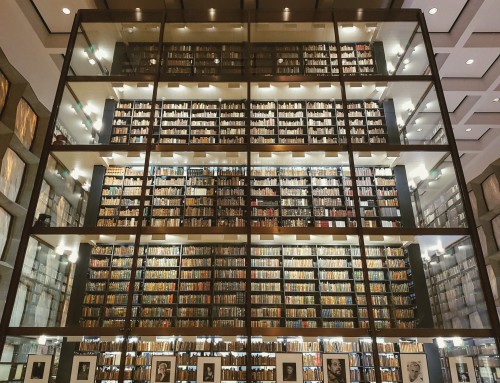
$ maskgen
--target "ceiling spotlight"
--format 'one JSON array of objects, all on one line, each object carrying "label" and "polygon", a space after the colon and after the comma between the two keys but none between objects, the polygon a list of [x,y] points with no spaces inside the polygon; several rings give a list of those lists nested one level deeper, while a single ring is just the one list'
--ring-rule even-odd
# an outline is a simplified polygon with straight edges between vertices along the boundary
[{"label": "ceiling spotlight", "polygon": [[91,65],[95,65],[96,63],[96,61],[92,58],[91,58],[88,60]]},{"label": "ceiling spotlight", "polygon": [[468,59],[466,62],[467,65],[470,65],[474,63],[474,59]]},{"label": "ceiling spotlight", "polygon": [[65,7],[66,8],[62,8],[62,12],[66,15],[68,15],[72,12],[71,11],[70,9]]},{"label": "ceiling spotlight", "polygon": [[464,131],[469,132],[473,129],[469,128],[468,128]]},{"label": "ceiling spotlight", "polygon": [[150,61],[150,64],[155,65],[157,62],[158,61],[154,58],[152,58],[148,61]]},{"label": "ceiling spotlight", "polygon": [[134,9],[137,11],[141,11],[141,8],[138,7]]},{"label": "ceiling spotlight", "polygon": [[417,132],[421,132],[422,130],[422,128],[418,128],[417,131]]},{"label": "ceiling spotlight", "polygon": [[214,61],[215,64],[219,64],[220,62],[219,58],[215,58]]},{"label": "ceiling spotlight", "polygon": [[282,62],[283,64],[283,58],[280,58],[276,61],[281,64]]},{"label": "ceiling spotlight", "polygon": [[498,98],[494,98],[493,101],[494,102],[499,102],[500,100],[500,98],[496,97]]},{"label": "ceiling spotlight", "polygon": [[434,7],[432,8],[427,12],[432,15],[433,15],[437,13],[438,9]]},{"label": "ceiling spotlight", "polygon": [[289,12],[287,11],[291,10],[287,7],[285,7],[284,10],[285,12]]}]

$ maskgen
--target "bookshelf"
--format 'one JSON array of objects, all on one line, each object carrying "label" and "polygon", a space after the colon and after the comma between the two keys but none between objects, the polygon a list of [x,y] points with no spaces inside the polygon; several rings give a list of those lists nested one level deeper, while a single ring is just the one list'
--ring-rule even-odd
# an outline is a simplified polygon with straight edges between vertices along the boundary
[{"label": "bookshelf", "polygon": [[[145,143],[151,114],[154,113],[154,123],[153,144],[218,144],[229,145],[250,143],[255,144],[346,144],[347,140],[343,106],[342,102],[333,100],[305,100],[262,100],[250,102],[250,129],[246,128],[247,109],[245,100],[201,101],[197,100],[167,101],[157,102],[154,107],[151,102],[140,100],[121,100],[116,104],[112,120],[112,133],[108,141],[112,144],[122,144]],[[371,144],[397,143],[389,136],[392,131],[397,132],[397,127],[391,119],[385,120],[386,108],[393,108],[391,101],[382,102],[374,100],[348,100],[347,109],[352,143]]]}]

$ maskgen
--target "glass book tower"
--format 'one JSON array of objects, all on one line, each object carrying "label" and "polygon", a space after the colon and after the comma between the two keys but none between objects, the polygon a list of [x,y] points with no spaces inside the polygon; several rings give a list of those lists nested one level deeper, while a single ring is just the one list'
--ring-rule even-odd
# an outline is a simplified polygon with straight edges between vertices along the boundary
[{"label": "glass book tower", "polygon": [[[337,382],[491,382],[500,378],[497,345],[499,327],[493,298],[477,238],[458,155],[423,17],[419,11],[306,13],[222,13],[213,9],[204,13],[79,11],[75,22],[24,232],[2,322],[2,380],[71,382]],[[52,204],[44,197],[55,190],[60,197]],[[36,380],[39,363],[44,363],[42,380]]]}]

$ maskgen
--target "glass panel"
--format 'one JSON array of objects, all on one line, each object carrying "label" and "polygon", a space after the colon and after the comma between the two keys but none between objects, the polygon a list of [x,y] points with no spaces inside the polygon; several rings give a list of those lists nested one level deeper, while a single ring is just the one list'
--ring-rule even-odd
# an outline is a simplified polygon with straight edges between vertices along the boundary
[{"label": "glass panel", "polygon": [[71,75],[84,76],[97,76],[151,74],[155,74],[159,56],[158,46],[160,27],[160,23],[121,22],[123,23],[82,23],[79,29],[71,61]]},{"label": "glass panel", "polygon": [[4,194],[9,199],[15,202],[17,199],[24,173],[25,164],[17,154],[11,149],[7,148],[3,157],[0,174],[0,192]]},{"label": "glass panel", "polygon": [[151,113],[159,113],[158,111],[154,112],[155,107],[152,103],[153,83],[138,83],[74,82],[67,84],[61,102],[57,119],[58,124],[55,130],[53,145],[82,144],[116,144],[145,143],[148,135]]},{"label": "glass panel", "polygon": [[346,153],[328,152],[309,152],[305,153],[285,152],[253,152],[252,157],[252,167],[249,181],[251,186],[250,195],[252,208],[251,215],[251,226],[272,228],[277,226],[284,227],[352,227],[356,225],[352,191],[352,181],[348,165],[348,157]]},{"label": "glass panel", "polygon": [[287,22],[287,13],[283,13],[285,22],[279,23],[256,23],[251,25],[250,37],[251,45],[251,74],[260,76],[283,75],[331,75],[338,74],[338,67],[337,48],[335,44],[335,37],[332,22],[307,23],[303,22]]},{"label": "glass panel", "polygon": [[328,82],[322,83],[315,82],[299,83],[255,83],[251,84],[250,123],[250,144],[337,144],[346,143],[345,123],[343,118],[342,99],[340,84]]},{"label": "glass panel", "polygon": [[189,76],[233,75],[242,75],[245,70],[245,47],[243,43],[247,38],[247,23],[228,23],[212,22],[208,21],[203,23],[166,23],[163,39],[164,43],[162,75],[166,76],[181,75]]},{"label": "glass panel", "polygon": [[252,235],[251,260],[251,273],[252,277],[251,296],[252,309],[251,314],[251,327],[256,328],[284,327],[293,328],[356,328],[368,326],[367,304],[362,274],[359,244],[355,236],[341,236],[336,240],[330,236],[322,235]]},{"label": "glass panel", "polygon": [[0,259],[4,259],[3,255],[7,242],[9,235],[10,226],[12,217],[6,210],[0,207]]},{"label": "glass panel", "polygon": [[355,152],[354,157],[357,172],[356,177],[362,213],[364,227],[429,227],[438,228],[451,227],[462,228],[467,226],[462,200],[449,154],[444,152]]},{"label": "glass panel", "polygon": [[2,351],[0,369],[0,381],[10,382],[49,381],[54,381],[58,370],[59,359],[61,352],[61,344],[62,337],[58,336],[42,336],[36,337],[7,337]]},{"label": "glass panel", "polygon": [[479,272],[469,237],[453,236],[420,236],[418,240],[424,264],[425,275],[426,275],[434,325],[439,328],[490,328],[490,322],[484,297],[479,278]]},{"label": "glass panel", "polygon": [[349,82],[346,87],[346,92],[349,123],[353,135],[352,140],[357,143],[421,144],[444,145],[448,143],[444,129],[443,122],[435,90],[430,82],[392,82],[386,83],[378,82]]},{"label": "glass panel", "polygon": [[340,22],[339,27],[339,33],[341,49],[341,58],[343,74],[398,75],[423,75],[429,73],[429,65],[421,31],[416,22]]},{"label": "glass panel", "polygon": [[246,118],[247,114],[246,108],[247,86],[241,83],[218,83],[160,83],[158,90],[158,103],[160,111],[159,117],[155,122],[153,143],[160,144],[219,144],[230,145],[245,144],[247,140]]},{"label": "glass panel", "polygon": [[10,85],[8,80],[2,72],[0,70],[0,116],[4,108],[6,102],[9,89]]},{"label": "glass panel", "polygon": [[65,325],[71,291],[71,281],[75,268],[74,263],[77,257],[77,248],[71,248],[62,240],[56,249],[50,245],[38,241],[30,237],[27,249],[20,281],[17,290],[16,300],[10,322],[11,327],[52,327]]},{"label": "glass panel", "polygon": [[22,98],[19,102],[16,113],[15,131],[14,131],[16,135],[20,140],[23,145],[26,149],[30,149],[34,136],[38,121],[38,117],[28,103]]}]

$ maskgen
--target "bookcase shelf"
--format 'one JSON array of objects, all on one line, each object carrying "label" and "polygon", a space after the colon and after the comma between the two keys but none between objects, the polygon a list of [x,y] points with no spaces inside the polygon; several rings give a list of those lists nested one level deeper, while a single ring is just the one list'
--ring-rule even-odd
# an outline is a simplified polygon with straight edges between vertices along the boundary
[{"label": "bookcase shelf", "polygon": [[[245,100],[204,101],[190,100],[157,102],[153,111],[150,101],[122,100],[115,107],[110,144],[146,143],[150,114],[154,112],[154,121],[153,144],[178,144],[195,145],[218,144],[229,145],[250,143],[255,144],[284,144],[288,145],[325,144],[346,144],[347,140],[343,106],[341,102],[321,100],[270,100],[250,101],[250,126],[247,131],[247,109]],[[389,137],[389,130],[397,131],[397,127],[387,124],[385,117],[385,109],[382,102],[371,100],[350,100],[348,104],[348,119],[352,143],[363,144],[383,144],[392,143]]]}]

